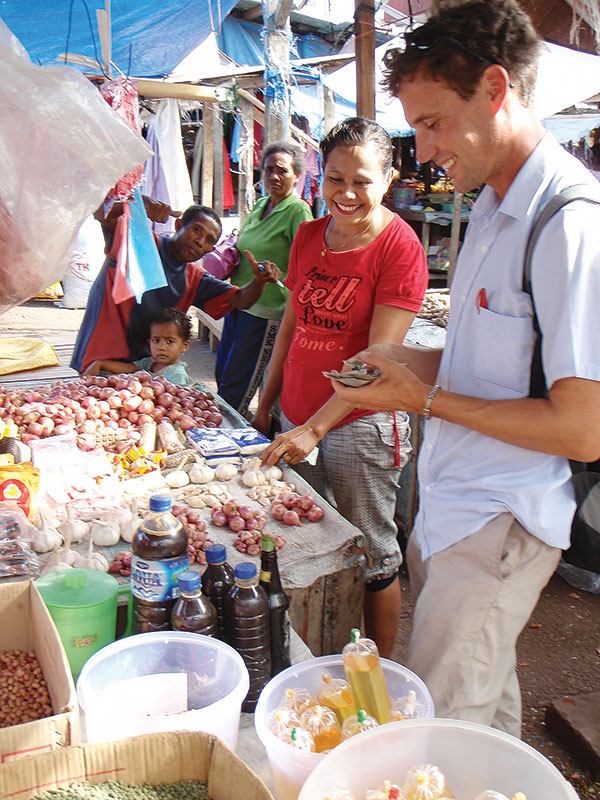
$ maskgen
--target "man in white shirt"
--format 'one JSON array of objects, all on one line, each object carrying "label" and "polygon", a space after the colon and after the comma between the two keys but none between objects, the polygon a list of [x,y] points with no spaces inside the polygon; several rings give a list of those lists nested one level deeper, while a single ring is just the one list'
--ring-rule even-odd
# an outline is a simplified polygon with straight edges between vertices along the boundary
[{"label": "man in white shirt", "polygon": [[447,343],[443,352],[422,353],[398,345],[374,346],[359,355],[384,375],[362,390],[334,385],[340,397],[375,410],[406,409],[428,418],[419,460],[420,506],[406,554],[416,603],[407,664],[425,680],[436,703],[436,715],[481,722],[520,736],[521,721],[520,693],[515,668],[517,639],[569,541],[570,525],[575,506],[568,460],[593,461],[600,456],[600,314],[599,207],[579,200],[567,205],[547,223],[535,247],[532,265],[532,289],[543,338],[542,357],[548,392],[546,399],[528,397],[535,336],[531,296],[522,290],[524,256],[533,221],[549,199],[569,184],[596,184],[586,169],[555,142],[530,110],[541,41],[516,0],[442,0],[426,24],[406,34],[406,49],[387,54],[386,86],[401,99],[407,119],[416,130],[417,158],[440,165],[462,193],[484,185],[473,210],[452,286]]}]

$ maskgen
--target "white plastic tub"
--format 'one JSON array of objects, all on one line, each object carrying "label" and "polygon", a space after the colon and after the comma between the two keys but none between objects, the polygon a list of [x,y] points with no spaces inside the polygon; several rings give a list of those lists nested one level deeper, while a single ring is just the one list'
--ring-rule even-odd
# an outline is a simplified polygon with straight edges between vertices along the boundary
[{"label": "white plastic tub", "polygon": [[[296,800],[304,782],[316,766],[323,762],[326,756],[320,753],[305,753],[280,740],[269,730],[269,719],[282,701],[285,689],[307,688],[316,696],[322,685],[322,674],[328,672],[333,678],[345,678],[341,654],[310,659],[288,668],[270,680],[261,693],[255,712],[255,726],[257,734],[267,751],[277,800]],[[424,683],[417,675],[401,665],[386,659],[381,660],[390,699],[406,696],[411,689],[415,691],[421,715],[430,718],[434,716],[433,701]],[[365,733],[354,738],[361,740]]]},{"label": "white plastic tub", "polygon": [[248,672],[240,655],[227,644],[207,636],[184,632],[145,633],[119,640],[101,649],[86,662],[77,681],[77,693],[84,716],[86,737],[89,742],[116,740],[129,736],[160,731],[189,730],[202,731],[219,736],[231,749],[235,748],[239,727],[241,704],[249,689]]},{"label": "white plastic tub", "polygon": [[488,727],[472,723],[446,719],[396,722],[371,730],[344,742],[327,754],[305,782],[298,800],[321,800],[332,786],[346,787],[360,800],[367,789],[379,787],[386,778],[401,786],[409,769],[420,764],[432,763],[438,766],[446,776],[450,788],[458,800],[472,800],[489,788],[511,797],[519,790],[530,800],[577,800],[577,794],[556,768],[540,753],[514,737]]}]

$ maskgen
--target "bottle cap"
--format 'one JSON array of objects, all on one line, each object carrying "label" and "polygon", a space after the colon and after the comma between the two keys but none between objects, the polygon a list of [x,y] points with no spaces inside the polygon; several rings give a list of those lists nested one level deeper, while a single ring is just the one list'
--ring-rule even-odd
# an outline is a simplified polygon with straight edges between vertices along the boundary
[{"label": "bottle cap", "polygon": [[154,495],[150,497],[150,511],[158,512],[165,511],[170,511],[172,507],[172,502],[170,496],[166,495]]},{"label": "bottle cap", "polygon": [[250,580],[254,579],[257,575],[257,568],[255,564],[250,562],[243,562],[238,564],[235,568],[234,574],[235,578],[242,580]]},{"label": "bottle cap", "polygon": [[201,577],[198,572],[190,570],[186,570],[177,575],[178,585],[181,592],[192,593],[201,590]]},{"label": "bottle cap", "polygon": [[226,549],[225,545],[219,544],[211,544],[206,547],[205,554],[207,564],[216,564],[223,563],[226,559]]},{"label": "bottle cap", "polygon": [[261,534],[261,547],[264,552],[274,552],[276,548],[274,540],[267,534]]},{"label": "bottle cap", "polygon": [[360,629],[356,628],[352,628],[350,634],[350,639],[351,643],[356,644],[360,638]]},{"label": "bottle cap", "polygon": [[357,709],[357,719],[359,723],[363,723],[364,722],[366,718],[366,714],[365,710],[361,709]]}]

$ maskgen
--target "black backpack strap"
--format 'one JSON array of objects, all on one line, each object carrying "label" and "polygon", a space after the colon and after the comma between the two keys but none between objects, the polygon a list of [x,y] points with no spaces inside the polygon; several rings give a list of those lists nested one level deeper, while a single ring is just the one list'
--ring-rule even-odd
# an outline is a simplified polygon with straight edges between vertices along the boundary
[{"label": "black backpack strap", "polygon": [[544,226],[564,206],[576,200],[581,200],[592,203],[600,204],[600,185],[597,194],[594,187],[588,184],[578,184],[566,188],[556,195],[544,206],[533,224],[528,241],[524,260],[522,290],[531,296],[533,312],[533,325],[536,333],[536,337],[530,375],[530,397],[545,397],[547,393],[547,387],[542,362],[542,335],[536,311],[531,282],[531,264],[534,247]]}]

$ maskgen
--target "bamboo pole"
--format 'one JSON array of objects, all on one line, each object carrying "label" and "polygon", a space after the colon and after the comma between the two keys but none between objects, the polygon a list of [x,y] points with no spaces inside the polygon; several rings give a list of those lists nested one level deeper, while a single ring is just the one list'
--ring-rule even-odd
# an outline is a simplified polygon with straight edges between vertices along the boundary
[{"label": "bamboo pole", "polygon": [[207,86],[199,86],[190,84],[170,83],[156,80],[137,78],[136,81],[139,95],[149,98],[169,98],[189,100],[196,100],[208,103],[212,103],[217,102],[217,87]]}]

